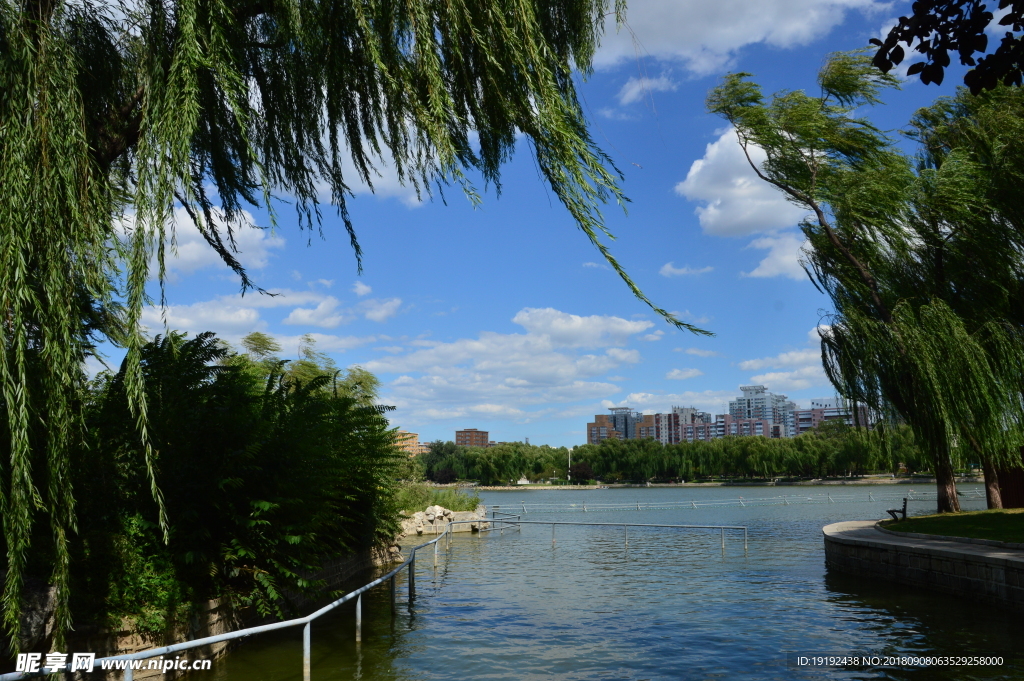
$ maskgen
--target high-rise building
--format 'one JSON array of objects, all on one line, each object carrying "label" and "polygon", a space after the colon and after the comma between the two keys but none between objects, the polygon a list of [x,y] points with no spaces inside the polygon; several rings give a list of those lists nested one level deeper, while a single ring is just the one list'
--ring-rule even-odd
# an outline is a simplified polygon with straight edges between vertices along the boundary
[{"label": "high-rise building", "polygon": [[801,434],[817,427],[822,423],[829,421],[840,420],[850,426],[856,425],[871,426],[870,412],[863,404],[857,409],[856,420],[851,403],[840,397],[811,399],[811,409],[798,409],[793,412],[794,430],[794,435]]},{"label": "high-rise building", "polygon": [[587,424],[587,443],[592,444],[597,444],[606,439],[635,439],[656,438],[656,426],[654,416],[636,412],[627,407],[610,408],[611,415],[595,415],[595,421]]},{"label": "high-rise building", "polygon": [[597,444],[606,439],[622,439],[622,434],[615,430],[613,423],[608,415],[595,415],[595,421],[587,424],[587,440],[588,444]]},{"label": "high-rise building", "polygon": [[396,434],[396,443],[397,447],[411,456],[419,455],[423,448],[418,439],[418,434],[399,430]]},{"label": "high-rise building", "polygon": [[714,426],[715,430],[715,437],[742,436],[762,436],[770,438],[779,438],[784,437],[785,427],[781,424],[775,424],[771,419],[755,418],[738,418],[728,414],[717,415]]},{"label": "high-rise building", "polygon": [[473,428],[471,429],[457,430],[455,433],[455,444],[459,445],[479,447],[487,447],[489,444],[489,432]]},{"label": "high-rise building", "polygon": [[740,386],[743,396],[729,403],[729,415],[736,419],[751,419],[768,420],[777,425],[782,426],[780,437],[792,437],[796,434],[792,415],[796,407],[795,403],[788,400],[787,396],[767,392],[766,387],[762,385]]},{"label": "high-rise building", "polygon": [[[703,436],[703,429],[693,429],[694,425],[710,424],[712,421],[710,413],[700,412],[695,407],[681,407],[673,406],[670,413],[657,413],[652,416],[655,427],[655,433],[654,438],[663,444],[673,444],[683,441],[692,441],[696,439],[710,439]],[[702,433],[698,437],[697,433]]]}]

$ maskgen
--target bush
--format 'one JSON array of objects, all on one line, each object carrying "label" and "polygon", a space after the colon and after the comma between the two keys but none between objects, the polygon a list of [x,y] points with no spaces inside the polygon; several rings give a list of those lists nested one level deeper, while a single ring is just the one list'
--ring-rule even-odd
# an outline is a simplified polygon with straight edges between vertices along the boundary
[{"label": "bush", "polygon": [[286,591],[314,593],[323,585],[308,578],[326,560],[390,542],[399,528],[392,495],[395,468],[401,460],[382,407],[365,404],[360,394],[354,397],[335,373],[291,380],[282,361],[254,362],[244,356],[233,355],[208,332],[191,339],[174,333],[143,346],[142,367],[148,403],[152,458],[167,512],[167,542],[149,490],[146,457],[126,398],[126,368],[98,383],[87,414],[91,443],[72,457],[76,479],[83,480],[74,558],[77,578],[75,612],[94,618],[132,616],[140,633],[154,633],[174,623],[185,601],[228,596],[265,614],[284,614]]},{"label": "bush", "polygon": [[424,484],[405,484],[399,488],[396,499],[397,507],[405,513],[410,514],[423,510],[432,505],[438,505],[453,511],[473,511],[480,503],[480,499],[475,490],[470,494],[464,490],[454,489],[437,489]]}]

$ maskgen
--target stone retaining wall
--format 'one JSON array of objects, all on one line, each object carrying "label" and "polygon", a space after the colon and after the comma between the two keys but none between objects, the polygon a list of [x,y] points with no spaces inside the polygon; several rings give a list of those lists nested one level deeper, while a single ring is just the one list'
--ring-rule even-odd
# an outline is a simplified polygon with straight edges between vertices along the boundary
[{"label": "stone retaining wall", "polygon": [[452,511],[438,505],[428,507],[425,511],[415,513],[402,522],[402,533],[399,538],[410,537],[420,537],[424,535],[434,535],[441,534],[452,521],[480,521],[470,523],[462,522],[452,527],[452,532],[476,532],[490,526],[486,521],[486,509],[485,505],[480,505],[473,511]]},{"label": "stone retaining wall", "polygon": [[991,550],[986,554],[982,547],[932,540],[901,539],[877,533],[883,540],[873,540],[860,531],[854,536],[834,528],[854,523],[837,523],[824,528],[826,566],[844,573],[889,581],[992,602],[1024,611],[1024,553]]}]

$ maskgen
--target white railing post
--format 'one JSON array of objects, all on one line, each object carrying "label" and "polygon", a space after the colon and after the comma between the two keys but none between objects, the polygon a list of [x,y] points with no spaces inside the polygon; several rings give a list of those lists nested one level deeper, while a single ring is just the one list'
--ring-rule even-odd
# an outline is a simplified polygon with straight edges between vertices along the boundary
[{"label": "white railing post", "polygon": [[408,567],[409,600],[410,606],[414,600],[415,588],[415,551],[412,555]]},{"label": "white railing post", "polygon": [[355,613],[355,638],[356,642],[361,642],[362,611],[361,606],[362,593],[356,598]]},{"label": "white railing post", "polygon": [[310,640],[311,626],[311,622],[307,622],[304,627],[303,632],[303,681],[311,681],[311,644]]}]

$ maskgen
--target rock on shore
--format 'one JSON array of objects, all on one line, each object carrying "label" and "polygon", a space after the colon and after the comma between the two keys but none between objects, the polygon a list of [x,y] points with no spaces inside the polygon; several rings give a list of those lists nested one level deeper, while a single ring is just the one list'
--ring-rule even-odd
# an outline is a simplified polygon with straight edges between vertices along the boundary
[{"label": "rock on shore", "polygon": [[476,532],[489,526],[486,521],[486,507],[481,504],[473,511],[453,511],[438,505],[430,506],[424,511],[414,513],[408,518],[402,521],[402,533],[400,537],[441,534],[450,523],[457,521],[476,521],[474,522],[460,522],[452,527],[452,532]]}]

